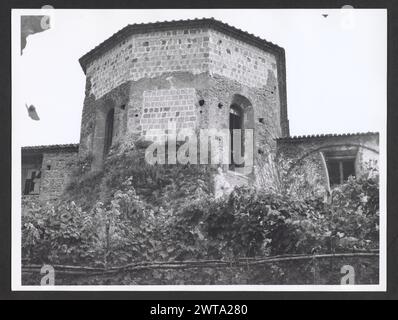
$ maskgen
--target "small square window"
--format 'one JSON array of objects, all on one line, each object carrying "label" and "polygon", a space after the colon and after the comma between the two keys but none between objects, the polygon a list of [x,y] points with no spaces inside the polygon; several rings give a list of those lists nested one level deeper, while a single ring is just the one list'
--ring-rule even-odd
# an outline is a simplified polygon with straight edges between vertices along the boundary
[{"label": "small square window", "polygon": [[349,176],[356,177],[356,161],[358,150],[358,148],[349,146],[344,146],[342,147],[335,147],[328,150],[322,152],[324,156],[326,162],[329,179],[330,186],[333,186],[341,184],[348,180]]}]

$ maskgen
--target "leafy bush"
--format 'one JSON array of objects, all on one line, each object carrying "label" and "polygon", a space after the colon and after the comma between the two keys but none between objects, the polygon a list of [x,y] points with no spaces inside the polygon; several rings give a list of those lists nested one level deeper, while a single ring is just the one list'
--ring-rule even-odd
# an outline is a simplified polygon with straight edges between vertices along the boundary
[{"label": "leafy bush", "polygon": [[49,204],[41,206],[34,206],[26,209],[22,217],[22,248],[24,258],[33,263],[50,263],[55,264],[70,263],[75,264],[79,263],[84,264],[88,264],[94,261],[96,252],[95,247],[97,237],[94,226],[94,221],[93,217],[84,212],[72,202],[69,203]]},{"label": "leafy bush", "polygon": [[177,210],[166,210],[160,206],[156,209],[140,199],[132,185],[132,178],[128,178],[113,195],[108,204],[97,202],[94,208],[89,211],[84,211],[73,202],[62,202],[45,206],[32,205],[23,216],[23,250],[25,259],[36,262],[118,265],[134,261],[199,259],[210,258],[236,259],[234,258],[275,255],[291,253],[298,254],[345,252],[378,248],[378,224],[379,220],[378,201],[378,186],[373,179],[351,179],[345,184],[335,189],[331,203],[325,203],[323,199],[313,198],[299,200],[276,194],[272,194],[246,187],[236,189],[229,195],[218,199],[205,195],[200,199],[186,203]]},{"label": "leafy bush", "polygon": [[352,178],[346,183],[333,190],[333,199],[329,202],[324,202],[323,198],[312,197],[304,199],[296,199],[280,194],[273,194],[251,188],[238,188],[228,196],[221,199],[206,198],[187,205],[177,214],[174,233],[176,241],[184,235],[186,239],[191,238],[190,243],[202,244],[201,249],[196,251],[203,254],[204,250],[203,243],[207,244],[205,256],[222,257],[249,257],[292,253],[296,254],[303,253],[309,254],[317,252],[327,253],[342,252],[350,252],[354,250],[378,249],[379,240],[379,229],[378,184],[376,180],[363,178],[357,179]]},{"label": "leafy bush", "polygon": [[[234,259],[286,254],[303,254],[349,252],[360,250],[377,249],[379,244],[379,191],[377,174],[356,179],[350,178],[346,183],[335,188],[327,201],[315,194],[309,194],[305,197],[278,190],[264,191],[249,187],[236,188],[231,194],[215,199],[211,192],[210,169],[205,166],[175,165],[149,166],[143,159],[142,149],[138,148],[117,155],[110,154],[103,171],[95,173],[84,172],[73,181],[64,197],[56,202],[44,204],[31,203],[25,206],[22,219],[23,257],[26,263],[66,264],[111,267],[136,262],[208,259]],[[254,277],[240,272],[237,280],[232,271],[224,277],[235,283],[253,282]],[[270,273],[277,277],[259,281],[272,281],[283,278],[284,271],[275,265],[270,267]],[[202,281],[214,282],[216,277],[222,277],[218,271],[202,277]],[[294,272],[289,268],[290,277],[300,284],[299,271]]]},{"label": "leafy bush", "polygon": [[63,200],[70,201],[74,201],[86,210],[90,210],[94,208],[97,202],[109,203],[114,193],[124,182],[127,177],[131,177],[131,184],[135,191],[140,197],[157,210],[160,207],[172,207],[177,208],[189,199],[194,199],[205,194],[210,194],[212,182],[210,173],[213,169],[205,165],[194,165],[190,164],[182,165],[163,164],[165,165],[150,165],[145,159],[145,148],[148,144],[143,141],[139,140],[129,149],[118,153],[116,149],[111,149],[111,152],[105,161],[103,169],[92,172],[81,169],[86,168],[88,160],[83,160],[66,190],[66,192],[63,196]]}]

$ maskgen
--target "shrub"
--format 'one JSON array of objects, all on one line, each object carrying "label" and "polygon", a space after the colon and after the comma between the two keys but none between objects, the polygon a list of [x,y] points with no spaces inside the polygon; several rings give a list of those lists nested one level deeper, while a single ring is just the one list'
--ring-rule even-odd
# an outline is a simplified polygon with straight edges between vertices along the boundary
[{"label": "shrub", "polygon": [[[265,191],[249,187],[236,188],[231,194],[215,199],[211,192],[210,168],[206,166],[174,165],[150,166],[143,160],[143,148],[136,148],[117,155],[112,153],[108,158],[103,171],[95,173],[84,172],[82,176],[77,176],[62,199],[56,202],[44,204],[32,203],[25,207],[22,219],[22,247],[24,260],[29,263],[65,264],[109,267],[123,265],[134,262],[185,260],[196,259],[223,259],[232,260],[248,257],[260,257],[284,254],[304,254],[346,252],[357,250],[377,249],[379,244],[379,191],[377,174],[356,179],[351,178],[344,184],[335,188],[328,201],[310,192],[306,197],[279,189]],[[270,267],[270,272],[280,279],[284,271],[275,265]],[[251,281],[249,275],[240,272],[239,279],[234,279],[233,283]],[[292,278],[297,279],[298,272],[290,272]],[[208,279],[220,274],[211,271]]]},{"label": "shrub", "polygon": [[129,149],[118,153],[116,149],[111,149],[110,153],[106,159],[102,170],[92,172],[81,169],[87,167],[86,162],[91,160],[83,160],[76,171],[72,180],[63,196],[63,200],[70,201],[74,201],[85,210],[89,210],[93,209],[98,201],[107,204],[109,204],[114,193],[124,182],[127,177],[132,177],[131,184],[134,188],[136,193],[155,209],[160,207],[177,208],[189,199],[194,199],[205,194],[210,194],[212,182],[210,173],[213,169],[205,165],[180,164],[176,165],[169,164],[161,165],[156,164],[154,165],[148,164],[145,158],[145,149],[147,142],[139,140]]},{"label": "shrub", "polygon": [[73,201],[69,203],[49,203],[45,205],[28,208],[22,216],[22,245],[24,258],[33,263],[72,264],[89,264],[95,261],[95,245],[97,242],[97,234],[94,225],[95,221],[91,215],[81,210]]},{"label": "shrub", "polygon": [[207,198],[185,206],[178,215],[178,220],[176,230],[181,233],[202,235],[208,241],[207,254],[221,257],[247,257],[293,253],[305,253],[310,254],[316,252],[328,253],[358,250],[377,249],[379,242],[379,224],[378,185],[374,179],[351,179],[333,191],[333,200],[329,203],[324,202],[323,198],[312,197],[305,199],[296,199],[275,193],[268,193],[250,188],[237,188],[228,196],[218,200]]}]

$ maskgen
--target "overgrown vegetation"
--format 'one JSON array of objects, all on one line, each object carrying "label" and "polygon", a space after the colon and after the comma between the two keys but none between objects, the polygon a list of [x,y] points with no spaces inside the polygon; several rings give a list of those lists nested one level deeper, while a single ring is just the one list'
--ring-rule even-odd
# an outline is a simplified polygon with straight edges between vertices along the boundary
[{"label": "overgrown vegetation", "polygon": [[[285,254],[304,254],[350,252],[357,250],[377,249],[379,244],[379,193],[377,176],[356,179],[351,178],[345,184],[335,188],[329,200],[311,195],[306,198],[278,192],[267,192],[246,187],[236,189],[229,195],[216,199],[211,195],[209,169],[204,166],[182,166],[178,165],[150,166],[143,159],[141,148],[110,156],[103,171],[93,174],[85,171],[68,188],[67,196],[55,203],[42,206],[35,204],[26,207],[22,220],[23,234],[23,258],[26,263],[43,264],[61,264],[110,267],[145,261],[176,261],[206,259],[218,259],[229,260]],[[261,283],[287,283],[307,283],[308,277],[302,274],[309,265],[282,264],[269,267],[268,279],[259,270],[225,271],[224,275],[218,270],[198,272],[195,277],[191,271],[183,277],[162,275],[158,277],[138,273],[134,279],[127,277],[121,283],[152,283],[184,284],[196,283],[205,284],[218,283],[225,278],[225,283],[255,283],[257,276],[263,275]]]},{"label": "overgrown vegetation", "polygon": [[139,140],[136,144],[129,149],[119,153],[116,148],[112,149],[104,164],[103,169],[98,171],[91,171],[87,169],[91,160],[84,159],[79,166],[72,181],[68,187],[62,200],[67,201],[74,201],[86,210],[90,210],[95,206],[98,201],[109,204],[113,195],[128,178],[136,193],[153,208],[165,207],[169,208],[171,206],[176,207],[190,199],[194,199],[202,196],[202,194],[210,194],[212,182],[210,173],[212,169],[205,165],[174,165],[170,164],[160,165],[149,165],[145,159],[145,150],[147,146],[146,142]]}]

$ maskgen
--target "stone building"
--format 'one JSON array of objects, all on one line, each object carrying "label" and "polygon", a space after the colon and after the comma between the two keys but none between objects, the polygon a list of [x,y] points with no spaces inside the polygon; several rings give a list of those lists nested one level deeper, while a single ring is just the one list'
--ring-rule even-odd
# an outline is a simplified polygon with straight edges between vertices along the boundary
[{"label": "stone building", "polygon": [[79,144],[72,144],[68,145],[56,145],[46,146],[22,147],[22,169],[21,178],[22,196],[27,199],[38,199],[44,201],[56,198],[62,193],[67,183],[78,158],[78,154]]},{"label": "stone building", "polygon": [[[286,87],[285,52],[283,48],[214,19],[189,20],[128,25],[100,44],[81,58],[80,63],[86,77],[85,96],[82,115],[80,144],[71,146],[26,147],[22,150],[23,172],[23,186],[28,185],[26,191],[40,194],[44,199],[58,196],[67,182],[69,169],[78,158],[92,157],[92,170],[101,170],[105,158],[111,148],[122,146],[142,137],[157,139],[167,134],[171,127],[177,130],[189,128],[197,132],[201,129],[240,129],[244,132],[253,132],[252,162],[245,162],[241,165],[230,164],[221,166],[218,175],[225,184],[231,186],[250,183],[264,186],[271,182],[269,172],[273,166],[272,161],[278,153],[278,147],[289,158],[299,158],[298,164],[314,161],[312,165],[305,164],[306,169],[316,173],[314,183],[342,182],[348,174],[360,174],[364,159],[377,159],[378,134],[364,134],[291,138],[289,134],[289,122],[287,112]],[[39,187],[29,185],[34,178],[42,180]],[[40,168],[41,178],[29,173]],[[348,164],[344,157],[355,159]],[[328,168],[339,167],[329,174]],[[231,142],[231,154],[236,146]],[[56,169],[57,173],[53,172],[48,167]],[[245,148],[242,155],[246,159]]]}]

